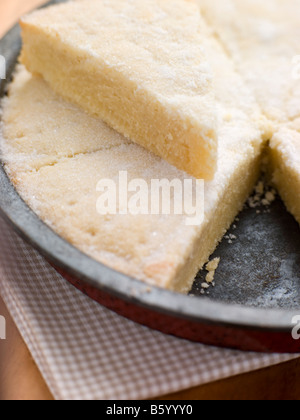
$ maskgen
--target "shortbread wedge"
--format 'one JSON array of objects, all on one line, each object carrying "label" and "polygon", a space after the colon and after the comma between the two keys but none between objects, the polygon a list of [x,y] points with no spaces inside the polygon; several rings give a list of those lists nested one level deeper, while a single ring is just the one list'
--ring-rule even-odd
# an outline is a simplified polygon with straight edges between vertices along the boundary
[{"label": "shortbread wedge", "polygon": [[[10,102],[9,113],[4,113],[3,120],[4,138],[10,138],[10,142],[2,142],[2,152],[7,160],[11,160],[14,171],[20,172],[38,170],[43,166],[56,164],[60,159],[74,157],[78,155],[115,147],[125,143],[132,143],[117,133],[98,118],[86,115],[78,106],[65,102],[61,97],[54,93],[42,79],[32,78],[31,74],[25,71],[23,66],[19,65],[18,75],[8,89],[9,100],[6,96],[2,101],[2,106],[6,108],[6,102]],[[32,117],[40,114],[39,122],[32,124]],[[89,135],[85,136],[88,130]],[[39,113],[42,108],[43,112]]]},{"label": "shortbread wedge", "polygon": [[285,1],[281,0],[197,0],[204,17],[214,30],[216,37],[220,40],[242,76],[253,91],[263,111],[268,118],[273,121],[275,131],[277,123],[286,123],[300,117],[300,51],[299,47],[300,33],[300,2],[296,0]]},{"label": "shortbread wedge", "polygon": [[[10,88],[8,97],[3,102],[2,137],[2,150],[6,169],[18,191],[35,212],[60,235],[88,255],[112,268],[150,284],[184,293],[189,291],[198,270],[205,264],[243,205],[259,176],[261,158],[264,145],[260,123],[253,123],[260,115],[253,98],[216,41],[211,39],[207,41],[216,84],[216,93],[220,150],[218,161],[218,170],[213,181],[205,181],[204,219],[199,226],[187,226],[185,213],[177,215],[149,214],[140,215],[120,214],[119,209],[115,215],[100,215],[97,211],[97,201],[100,195],[96,185],[104,178],[117,181],[120,171],[126,172],[129,180],[143,179],[149,184],[152,179],[183,180],[192,179],[185,173],[178,170],[160,158],[124,138],[120,145],[120,135],[97,122],[93,117],[56,96],[41,78],[33,77],[21,66]],[[57,155],[51,144],[53,137],[53,126],[51,121],[58,119],[58,125],[64,126],[60,139],[60,147]],[[39,104],[38,109],[32,108],[30,121],[22,116],[28,103],[30,90],[33,92],[34,101]],[[70,138],[74,135],[77,153],[72,157]],[[20,157],[26,156],[27,165],[19,165]],[[27,138],[23,141],[17,138],[17,133],[23,133]],[[43,160],[46,155],[51,156],[51,165]],[[86,144],[91,146],[90,154],[86,148]],[[86,128],[83,136],[81,130],[82,126]],[[62,118],[57,117],[57,107]],[[97,142],[99,150],[94,150]]]},{"label": "shortbread wedge", "polygon": [[200,179],[212,179],[216,169],[217,143],[215,101],[212,83],[212,75],[203,46],[202,21],[195,0],[82,0],[70,2],[34,12],[21,20],[23,43],[22,61],[31,72],[42,76],[57,93],[99,117],[119,132],[180,169]]},{"label": "shortbread wedge", "polygon": [[271,176],[272,181],[278,190],[288,209],[300,224],[300,129],[299,132],[286,127],[281,127],[273,137],[270,143],[270,152]]}]

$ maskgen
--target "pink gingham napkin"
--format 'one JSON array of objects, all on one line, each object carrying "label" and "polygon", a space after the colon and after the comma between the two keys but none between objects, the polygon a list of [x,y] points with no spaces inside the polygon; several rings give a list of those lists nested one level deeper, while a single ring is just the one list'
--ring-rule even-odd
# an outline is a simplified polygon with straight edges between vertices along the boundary
[{"label": "pink gingham napkin", "polygon": [[39,369],[54,396],[58,400],[121,399],[147,399],[168,394],[232,376],[284,362],[292,359],[297,356],[275,354],[269,355],[241,352],[210,347],[181,340],[153,331],[122,318],[94,302],[71,286],[34,250],[21,239],[0,218],[0,292]]}]

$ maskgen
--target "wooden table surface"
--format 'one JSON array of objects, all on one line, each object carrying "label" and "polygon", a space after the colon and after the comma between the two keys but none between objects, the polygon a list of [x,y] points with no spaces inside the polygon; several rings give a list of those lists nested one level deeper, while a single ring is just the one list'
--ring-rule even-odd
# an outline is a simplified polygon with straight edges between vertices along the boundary
[{"label": "wooden table surface", "polygon": [[[300,359],[297,360],[269,368],[195,388],[166,397],[162,395],[161,399],[174,399],[185,400],[189,399],[214,400],[300,400]],[[46,385],[4,304],[0,296],[0,314],[6,318],[7,339],[0,342],[0,400],[49,400],[53,398]],[[11,27],[22,14],[44,2],[40,0],[0,0],[0,37]]]}]

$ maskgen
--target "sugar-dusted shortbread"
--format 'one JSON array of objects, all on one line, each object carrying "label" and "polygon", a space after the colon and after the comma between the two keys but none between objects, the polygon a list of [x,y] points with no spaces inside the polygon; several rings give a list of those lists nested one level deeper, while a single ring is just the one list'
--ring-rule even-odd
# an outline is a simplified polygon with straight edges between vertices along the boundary
[{"label": "sugar-dusted shortbread", "polygon": [[271,177],[273,183],[278,190],[288,209],[300,224],[300,129],[299,132],[288,127],[282,126],[274,135],[270,143],[270,149]]},{"label": "sugar-dusted shortbread", "polygon": [[223,47],[234,62],[236,67],[254,93],[264,114],[269,118],[273,134],[269,149],[271,177],[287,207],[300,223],[300,99],[300,52],[299,48],[300,32],[300,0],[267,0],[263,1],[253,0],[197,0],[201,10]]},{"label": "sugar-dusted shortbread", "polygon": [[149,284],[182,292],[188,292],[198,270],[206,263],[246,200],[258,178],[263,147],[260,114],[253,98],[216,41],[212,38],[207,41],[215,80],[220,149],[217,172],[213,181],[205,181],[204,210],[204,220],[198,226],[186,226],[186,213],[165,215],[161,214],[135,215],[128,214],[102,215],[97,212],[97,201],[100,195],[96,185],[102,178],[117,180],[120,171],[127,171],[128,180],[142,179],[149,183],[153,179],[181,180],[192,179],[163,160],[139,146],[130,142],[81,109],[63,100],[51,90],[42,78],[32,77],[24,68],[20,67],[10,88],[8,97],[2,102],[2,136],[1,147],[6,169],[19,192],[34,211],[59,234],[82,251],[104,264]]},{"label": "sugar-dusted shortbread", "polygon": [[216,169],[217,155],[217,143],[215,102],[211,71],[203,44],[206,34],[202,31],[203,23],[196,4],[194,0],[81,0],[58,5],[34,12],[21,20],[23,43],[22,61],[32,73],[41,74],[56,92],[99,117],[119,132],[180,169],[198,178],[212,179]]},{"label": "sugar-dusted shortbread", "polygon": [[216,36],[221,42],[228,54],[233,60],[238,70],[255,94],[263,112],[274,124],[276,130],[276,123],[287,123],[300,117],[300,51],[299,47],[300,33],[300,0],[221,0],[197,0],[201,11],[206,19],[213,29]]}]

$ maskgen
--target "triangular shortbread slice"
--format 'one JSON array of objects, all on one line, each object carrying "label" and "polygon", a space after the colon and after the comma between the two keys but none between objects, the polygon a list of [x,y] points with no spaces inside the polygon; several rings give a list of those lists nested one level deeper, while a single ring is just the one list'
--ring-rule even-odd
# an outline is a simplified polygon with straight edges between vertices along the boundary
[{"label": "triangular shortbread slice", "polygon": [[58,5],[34,12],[21,20],[23,43],[22,61],[31,72],[41,74],[56,92],[99,117],[119,132],[189,174],[201,179],[212,179],[216,169],[217,151],[216,114],[211,72],[203,45],[202,22],[195,0],[83,0]]},{"label": "triangular shortbread slice", "polygon": [[299,0],[215,0],[197,0],[201,11],[234,62],[236,67],[247,83],[252,89],[265,115],[275,123],[286,123],[300,117],[300,51],[299,47],[300,41],[300,4]]},{"label": "triangular shortbread slice", "polygon": [[[4,130],[10,142],[2,143],[2,153],[9,162],[12,158],[14,172],[19,172],[37,171],[44,166],[54,165],[62,159],[74,157],[78,155],[90,153],[95,151],[106,150],[125,144],[132,143],[102,122],[99,118],[91,116],[87,117],[83,111],[77,106],[64,100],[52,91],[46,83],[33,77],[29,72],[25,71],[23,65],[18,65],[14,82],[9,87],[9,99],[5,97],[2,101],[2,107],[6,108],[6,102],[9,102],[9,112],[4,113],[5,124]],[[32,122],[32,117],[40,114],[40,119]]]},{"label": "triangular shortbread slice", "polygon": [[[263,148],[260,114],[253,97],[233,68],[232,64],[218,43],[207,35],[205,42],[215,81],[219,137],[218,169],[213,181],[205,182],[204,220],[197,226],[186,226],[186,214],[176,215],[116,215],[100,216],[95,207],[100,194],[96,190],[97,183],[104,178],[116,180],[120,171],[127,171],[129,180],[142,179],[149,181],[153,179],[188,180],[192,178],[139,146],[125,140],[120,144],[120,136],[101,122],[55,95],[41,78],[33,78],[23,69],[19,70],[10,88],[8,97],[3,101],[3,134],[2,149],[7,170],[20,193],[41,218],[61,235],[85,253],[115,269],[151,284],[182,292],[188,292],[198,270],[205,264],[246,200],[258,178]],[[50,163],[44,161],[45,156],[50,156]],[[74,157],[71,137],[74,142]],[[58,132],[53,134],[54,125]],[[30,91],[34,100],[30,101]],[[83,136],[81,126],[85,127]],[[86,144],[91,148],[89,154]]]},{"label": "triangular shortbread slice", "polygon": [[275,133],[270,143],[270,158],[272,182],[278,190],[288,209],[300,224],[300,129],[297,131],[291,128],[283,126]]}]

